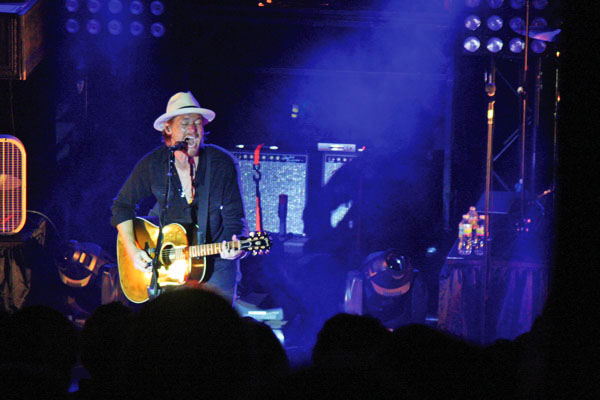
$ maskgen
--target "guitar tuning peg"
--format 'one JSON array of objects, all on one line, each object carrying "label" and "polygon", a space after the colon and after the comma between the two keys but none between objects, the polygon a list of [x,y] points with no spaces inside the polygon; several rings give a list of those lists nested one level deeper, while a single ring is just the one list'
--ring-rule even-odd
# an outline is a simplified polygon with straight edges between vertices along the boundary
[{"label": "guitar tuning peg", "polygon": [[252,253],[253,256],[257,255],[257,254],[256,250],[253,250]]},{"label": "guitar tuning peg", "polygon": [[249,235],[253,237],[255,234],[254,232],[250,232]]},{"label": "guitar tuning peg", "polygon": [[269,254],[270,250],[265,250],[265,254]]},{"label": "guitar tuning peg", "polygon": [[258,255],[262,255],[263,253],[263,252],[261,249],[258,253],[260,254]]}]

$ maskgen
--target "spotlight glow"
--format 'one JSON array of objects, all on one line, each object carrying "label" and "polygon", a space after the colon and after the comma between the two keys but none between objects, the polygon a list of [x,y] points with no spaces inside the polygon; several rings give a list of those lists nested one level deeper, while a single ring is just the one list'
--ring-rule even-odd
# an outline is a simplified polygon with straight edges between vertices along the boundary
[{"label": "spotlight glow", "polygon": [[88,10],[92,13],[96,13],[100,10],[101,4],[99,0],[88,0],[87,5]]},{"label": "spotlight glow", "polygon": [[500,16],[496,15],[491,15],[487,20],[487,26],[490,30],[495,31],[496,31],[500,30],[503,26],[503,20]]},{"label": "spotlight glow", "polygon": [[501,7],[503,3],[503,0],[488,0],[488,4],[490,8],[495,9],[497,9]]},{"label": "spotlight glow", "polygon": [[465,0],[465,4],[467,7],[474,8],[479,6],[480,4],[480,0]]},{"label": "spotlight glow", "polygon": [[514,17],[510,19],[509,24],[510,28],[516,33],[520,33],[524,31],[525,24],[524,20],[520,17]]},{"label": "spotlight glow", "polygon": [[520,53],[524,50],[525,44],[522,38],[513,38],[509,43],[509,48],[512,53]]},{"label": "spotlight glow", "polygon": [[161,37],[165,35],[166,30],[163,24],[159,22],[158,22],[151,24],[151,34],[155,37]]},{"label": "spotlight glow", "polygon": [[136,15],[140,15],[143,11],[143,6],[142,2],[138,0],[135,0],[130,3],[130,10],[131,14]]},{"label": "spotlight glow", "polygon": [[481,23],[481,19],[477,16],[472,14],[468,16],[467,16],[464,23],[465,27],[466,28],[472,31],[476,30],[480,27]]},{"label": "spotlight glow", "polygon": [[119,21],[114,19],[108,22],[107,28],[110,34],[114,35],[118,35],[121,34],[122,30],[122,23]]},{"label": "spotlight glow", "polygon": [[511,8],[515,9],[519,9],[523,7],[525,3],[525,0],[511,0],[510,3]]},{"label": "spotlight glow", "polygon": [[66,9],[70,12],[75,12],[78,10],[79,6],[79,2],[76,0],[66,0],[65,5]]},{"label": "spotlight glow", "polygon": [[531,43],[531,48],[533,52],[539,54],[544,52],[546,48],[546,42],[539,40],[533,40]]},{"label": "spotlight glow", "polygon": [[152,14],[156,16],[159,16],[163,14],[164,12],[164,6],[162,2],[160,1],[153,1],[150,5],[150,9]]},{"label": "spotlight glow", "polygon": [[87,23],[86,28],[88,32],[89,33],[93,35],[100,33],[101,27],[101,26],[100,22],[96,19],[90,19]]},{"label": "spotlight glow", "polygon": [[78,21],[72,18],[69,18],[66,22],[65,27],[68,32],[72,34],[78,32],[80,28],[80,25]]},{"label": "spotlight glow", "polygon": [[542,10],[543,9],[548,5],[548,1],[546,0],[533,0],[532,3],[533,7],[538,10]]},{"label": "spotlight glow", "polygon": [[123,7],[123,5],[121,1],[119,0],[110,0],[108,4],[108,8],[111,13],[116,14],[120,13],[122,11]]},{"label": "spotlight glow", "polygon": [[541,17],[535,17],[531,23],[530,28],[537,29],[541,29],[547,27],[547,22],[545,18]]},{"label": "spotlight glow", "polygon": [[497,37],[491,37],[487,42],[486,48],[492,53],[496,53],[502,50],[503,46],[503,43],[501,39]]},{"label": "spotlight glow", "polygon": [[470,36],[464,39],[463,46],[465,50],[472,53],[476,51],[480,48],[481,43],[479,39],[474,36]]},{"label": "spotlight glow", "polygon": [[130,25],[130,33],[135,36],[137,36],[141,35],[144,29],[142,24],[138,21],[133,21]]}]

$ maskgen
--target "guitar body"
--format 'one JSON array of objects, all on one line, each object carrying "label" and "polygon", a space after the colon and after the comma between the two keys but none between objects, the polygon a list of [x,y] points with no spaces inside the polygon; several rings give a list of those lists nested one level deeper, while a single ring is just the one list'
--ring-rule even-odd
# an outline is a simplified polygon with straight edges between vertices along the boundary
[{"label": "guitar body", "polygon": [[[202,281],[206,274],[206,257],[189,257],[187,253],[188,245],[187,233],[183,226],[173,223],[163,227],[163,243],[160,250],[160,267],[158,271],[158,282],[161,287],[183,285],[190,279]],[[118,268],[121,287],[126,297],[133,303],[143,303],[149,299],[148,289],[153,273],[139,270],[135,268],[133,262],[128,256],[124,245],[119,234],[117,241],[117,250]],[[139,249],[146,250],[150,257],[154,259],[159,231],[159,227],[140,217],[133,220],[136,245]]]}]

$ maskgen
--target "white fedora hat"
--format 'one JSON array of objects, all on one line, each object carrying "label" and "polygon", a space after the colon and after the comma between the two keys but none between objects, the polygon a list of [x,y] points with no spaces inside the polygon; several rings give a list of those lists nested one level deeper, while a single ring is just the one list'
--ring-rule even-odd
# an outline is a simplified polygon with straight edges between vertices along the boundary
[{"label": "white fedora hat", "polygon": [[186,114],[201,114],[205,121],[205,124],[211,122],[215,117],[215,112],[201,107],[191,92],[178,92],[170,98],[166,110],[166,112],[157,118],[154,123],[154,128],[159,131],[163,131],[164,127],[164,123],[176,116]]}]

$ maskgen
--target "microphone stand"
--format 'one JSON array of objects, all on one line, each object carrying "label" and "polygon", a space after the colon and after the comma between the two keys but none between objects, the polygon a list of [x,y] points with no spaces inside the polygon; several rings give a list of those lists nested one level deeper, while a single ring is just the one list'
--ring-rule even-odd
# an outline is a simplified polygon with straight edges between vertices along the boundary
[{"label": "microphone stand", "polygon": [[481,270],[481,288],[480,311],[480,339],[482,346],[486,341],[485,329],[487,288],[487,279],[490,261],[490,229],[491,225],[490,220],[490,204],[493,168],[492,157],[494,122],[494,115],[495,95],[496,87],[495,83],[496,79],[496,69],[493,56],[491,56],[491,72],[485,74],[486,81],[485,90],[489,97],[487,113],[487,123],[488,127],[487,132],[486,172],[485,193],[485,214],[486,218],[485,223],[484,250],[483,262]]},{"label": "microphone stand", "polygon": [[163,238],[163,227],[166,221],[166,216],[169,206],[168,201],[171,189],[171,178],[174,174],[174,162],[175,158],[174,155],[175,151],[181,149],[181,145],[169,147],[169,154],[167,178],[166,190],[165,191],[163,206],[161,210],[159,220],[160,219],[158,236],[155,250],[153,255],[152,268],[152,276],[150,284],[148,288],[149,299],[151,300],[161,294],[163,290],[158,282],[158,271],[160,263],[160,250],[162,246]]}]

